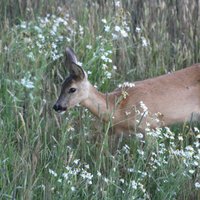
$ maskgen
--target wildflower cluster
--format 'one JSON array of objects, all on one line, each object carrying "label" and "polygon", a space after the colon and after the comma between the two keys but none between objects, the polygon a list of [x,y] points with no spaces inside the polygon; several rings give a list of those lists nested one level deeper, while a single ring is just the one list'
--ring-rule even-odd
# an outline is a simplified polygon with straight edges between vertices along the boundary
[{"label": "wildflower cluster", "polygon": [[122,84],[117,85],[119,86],[117,87],[122,88],[131,87],[129,88],[135,87],[135,84],[134,83],[125,82]]},{"label": "wildflower cluster", "polygon": [[[113,46],[107,39],[102,37],[103,36],[98,36],[97,35],[96,40],[100,45],[102,47],[96,50],[96,51],[91,54],[93,54],[93,58],[91,59],[95,60],[95,65],[97,65],[97,67],[93,67],[91,64],[89,71],[88,69],[87,74],[90,76],[95,75],[98,70],[98,74],[101,79],[101,84],[103,84],[107,82],[112,78],[115,73],[118,67],[113,64],[112,56],[113,58],[113,49],[112,51]],[[88,45],[87,46],[88,48]]]},{"label": "wildflower cluster", "polygon": [[53,170],[49,168],[49,172],[52,176],[53,177],[57,179],[57,182],[65,184],[67,188],[68,188],[73,192],[77,190],[78,189],[78,185],[84,183],[85,185],[85,187],[92,184],[93,182],[93,174],[89,172],[90,168],[89,164],[82,164],[79,159],[75,159],[71,164],[64,167],[64,169],[63,173],[59,174]]},{"label": "wildflower cluster", "polygon": [[111,33],[113,41],[114,40],[119,40],[121,38],[127,38],[128,36],[128,32],[130,32],[130,30],[129,26],[128,26],[126,21],[123,21],[122,26],[116,25],[113,27],[109,25],[108,24],[107,20],[106,19],[102,19],[102,21],[104,24],[104,31],[108,33]]},{"label": "wildflower cluster", "polygon": [[[77,34],[80,37],[82,37],[84,32],[83,27],[79,26],[75,20],[70,17],[68,13],[64,14],[66,15],[59,16],[47,14],[45,17],[38,17],[35,21],[31,21],[27,22],[23,21],[18,25],[12,28],[11,33],[16,40],[7,47],[6,45],[4,48],[5,53],[9,52],[9,48],[13,48],[13,46],[17,45],[19,50],[16,54],[23,54],[23,61],[20,65],[23,65],[24,70],[22,71],[21,76],[18,81],[17,78],[12,84],[16,86],[15,91],[19,90],[22,95],[23,88],[26,88],[25,92],[28,93],[31,98],[34,96],[33,92],[37,91],[36,85],[44,78],[42,74],[44,69],[46,68],[47,63],[55,62],[62,57],[67,44],[72,43],[72,41]],[[16,101],[15,92],[11,92],[15,102]],[[20,68],[19,63],[21,61],[17,59],[16,66]],[[34,67],[38,67],[37,70],[34,69]]]},{"label": "wildflower cluster", "polygon": [[[100,56],[102,63],[102,72],[104,73],[103,76],[104,77],[106,78],[107,79],[111,79],[112,75],[112,71],[116,68],[112,65],[112,58],[111,60],[112,54],[112,50],[107,50],[107,51],[103,48],[101,48],[100,51]],[[103,82],[104,80],[104,79],[103,77]]]},{"label": "wildflower cluster", "polygon": [[17,27],[18,31],[23,32],[23,38],[21,38],[25,44],[26,44],[28,49],[27,56],[31,61],[35,61],[36,60],[36,56],[38,53],[43,56],[47,58],[51,58],[52,60],[56,60],[63,56],[61,46],[64,43],[69,43],[76,34],[82,35],[83,33],[83,28],[79,27],[77,31],[76,21],[69,17],[69,13],[61,17],[60,16],[50,15],[48,13],[46,17],[38,17],[37,19],[37,23],[30,21],[32,22],[23,22],[19,25]]},{"label": "wildflower cluster", "polygon": [[[136,166],[135,162],[130,162],[127,166],[127,164],[123,166],[125,171],[126,171],[126,176],[124,177],[119,178],[119,187],[121,187],[123,194],[125,188],[129,188],[130,194],[136,198],[134,199],[140,198],[145,199],[149,199],[149,194],[146,188],[147,188],[147,185],[145,183],[149,176],[146,170],[138,169],[137,168],[137,164]],[[124,159],[133,159],[131,149],[129,145],[127,144],[125,144],[122,148],[117,151],[117,155],[115,158],[116,160],[118,156],[121,157],[127,157]],[[143,158],[141,159],[142,161],[145,157],[146,156],[144,150],[140,149],[138,149],[137,152],[140,158]],[[139,133],[137,137],[142,141],[143,135],[142,137]],[[116,181],[115,184],[117,183]]]},{"label": "wildflower cluster", "polygon": [[135,32],[136,32],[138,37],[139,37],[140,45],[143,47],[148,47],[150,43],[148,39],[144,36],[141,28],[140,27],[136,27]]},{"label": "wildflower cluster", "polygon": [[[148,131],[147,134],[148,138],[154,138],[153,140],[158,142],[157,150],[156,152],[152,152],[149,160],[149,164],[153,167],[151,168],[155,170],[162,166],[168,166],[172,160],[176,161],[177,160],[181,161],[179,164],[180,167],[183,167],[183,174],[185,177],[189,176],[190,178],[193,174],[197,174],[196,178],[197,182],[195,183],[195,187],[198,188],[198,183],[200,176],[198,173],[199,169],[200,159],[200,145],[198,135],[194,136],[194,140],[193,144],[189,145],[183,145],[184,137],[184,136],[179,134],[178,136],[167,127],[166,126],[164,130],[160,128],[155,130]],[[181,141],[181,146],[180,144],[178,141]],[[194,129],[198,130],[197,128]]]},{"label": "wildflower cluster", "polygon": [[29,89],[30,89],[34,88],[34,84],[33,81],[29,80],[31,79],[31,74],[29,73],[27,73],[24,78],[21,79],[21,84],[25,87]]}]

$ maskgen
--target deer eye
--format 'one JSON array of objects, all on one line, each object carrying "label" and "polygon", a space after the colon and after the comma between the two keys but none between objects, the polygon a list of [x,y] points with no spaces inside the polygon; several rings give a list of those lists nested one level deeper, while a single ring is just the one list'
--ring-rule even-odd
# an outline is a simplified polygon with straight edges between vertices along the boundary
[{"label": "deer eye", "polygon": [[76,88],[70,88],[69,91],[69,93],[74,93],[76,90]]}]

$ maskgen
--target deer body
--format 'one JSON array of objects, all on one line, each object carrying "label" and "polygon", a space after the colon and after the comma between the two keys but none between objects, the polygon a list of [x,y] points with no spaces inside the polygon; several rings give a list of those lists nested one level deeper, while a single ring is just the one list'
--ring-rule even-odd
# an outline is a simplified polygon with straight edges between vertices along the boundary
[{"label": "deer body", "polygon": [[67,49],[67,57],[70,76],[65,81],[62,87],[61,94],[53,108],[57,111],[63,111],[74,106],[79,103],[90,110],[95,115],[106,122],[110,121],[115,134],[119,134],[123,133],[126,134],[138,129],[143,132],[146,127],[154,128],[162,126],[167,126],[176,123],[189,121],[193,115],[194,120],[199,120],[200,112],[200,64],[196,64],[192,66],[175,72],[170,74],[163,75],[158,77],[136,82],[134,84],[126,84],[108,94],[104,94],[98,91],[87,79],[87,75],[81,67],[77,65],[77,60],[75,54],[71,49]]}]

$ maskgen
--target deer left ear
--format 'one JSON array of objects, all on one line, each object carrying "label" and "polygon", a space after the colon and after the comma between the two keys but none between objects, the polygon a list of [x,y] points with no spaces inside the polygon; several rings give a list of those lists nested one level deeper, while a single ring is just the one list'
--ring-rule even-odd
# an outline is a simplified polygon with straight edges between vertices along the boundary
[{"label": "deer left ear", "polygon": [[70,74],[81,80],[83,80],[85,77],[85,73],[81,66],[77,65],[76,63],[72,63],[71,66],[70,70]]}]

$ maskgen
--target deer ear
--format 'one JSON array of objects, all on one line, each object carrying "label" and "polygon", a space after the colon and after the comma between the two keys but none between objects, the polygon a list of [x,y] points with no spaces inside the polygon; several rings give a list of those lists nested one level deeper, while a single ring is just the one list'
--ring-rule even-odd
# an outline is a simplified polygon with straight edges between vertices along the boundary
[{"label": "deer ear", "polygon": [[71,65],[69,64],[74,63],[78,64],[77,63],[77,59],[76,56],[74,52],[71,48],[66,48],[66,60],[67,64]]},{"label": "deer ear", "polygon": [[85,77],[85,73],[81,66],[77,65],[76,63],[72,63],[71,65],[70,74],[76,78],[81,79],[79,80],[83,80]]},{"label": "deer ear", "polygon": [[78,65],[78,62],[76,56],[74,52],[71,48],[67,48],[66,51],[66,64],[69,70],[70,74],[76,78],[81,79],[81,80],[85,78],[85,73],[81,66]]}]

